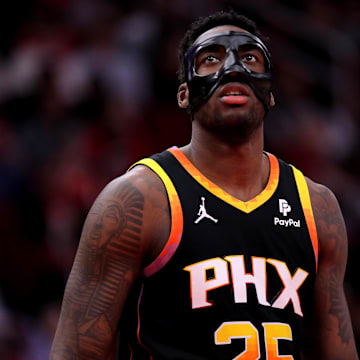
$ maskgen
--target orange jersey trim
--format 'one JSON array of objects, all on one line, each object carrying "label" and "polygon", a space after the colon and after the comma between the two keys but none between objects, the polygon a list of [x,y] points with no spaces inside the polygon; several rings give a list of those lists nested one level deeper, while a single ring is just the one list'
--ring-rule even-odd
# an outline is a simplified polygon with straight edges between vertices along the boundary
[{"label": "orange jersey trim", "polygon": [[223,190],[203,175],[189,160],[180,149],[175,146],[169,149],[168,149],[175,157],[190,175],[206,189],[214,195],[238,209],[246,213],[249,213],[261,206],[268,200],[269,200],[274,193],[278,185],[279,179],[279,164],[277,158],[273,155],[269,153],[266,153],[270,162],[270,174],[268,182],[264,190],[252,199],[245,202],[234,197]]},{"label": "orange jersey trim", "polygon": [[316,226],[312,208],[308,186],[305,178],[301,171],[300,171],[291,165],[293,170],[302,206],[305,218],[310,236],[313,247],[315,257],[316,265],[316,271],[318,266],[318,238]]},{"label": "orange jersey trim", "polygon": [[175,188],[169,177],[160,165],[152,159],[147,158],[139,161],[132,165],[129,170],[138,165],[145,165],[155,172],[163,182],[166,189],[170,206],[171,220],[171,228],[168,240],[163,249],[156,259],[150,264],[144,268],[143,272],[146,277],[150,276],[161,269],[171,258],[179,246],[181,240],[183,229],[183,214],[181,204]]}]

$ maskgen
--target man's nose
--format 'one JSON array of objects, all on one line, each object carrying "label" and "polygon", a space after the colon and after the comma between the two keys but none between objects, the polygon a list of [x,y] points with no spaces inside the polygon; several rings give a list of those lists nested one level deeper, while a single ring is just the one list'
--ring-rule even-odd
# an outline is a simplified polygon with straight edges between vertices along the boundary
[{"label": "man's nose", "polygon": [[229,67],[232,66],[237,65],[241,66],[242,65],[240,60],[238,54],[237,50],[233,49],[232,49],[228,51],[226,60],[225,61],[225,67]]},{"label": "man's nose", "polygon": [[237,50],[230,50],[227,55],[227,57],[224,64],[224,70],[226,74],[235,77],[240,75],[242,78],[244,74],[247,73],[247,70],[242,63],[238,55],[238,54]]}]

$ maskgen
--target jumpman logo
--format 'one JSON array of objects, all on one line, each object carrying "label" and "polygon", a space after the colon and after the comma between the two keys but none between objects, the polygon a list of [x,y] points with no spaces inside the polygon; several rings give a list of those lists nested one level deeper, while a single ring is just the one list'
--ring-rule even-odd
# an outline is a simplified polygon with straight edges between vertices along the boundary
[{"label": "jumpman logo", "polygon": [[211,220],[216,223],[218,222],[218,219],[213,218],[213,217],[208,214],[205,208],[205,197],[201,197],[202,204],[201,202],[199,210],[197,214],[199,216],[194,222],[195,224],[199,223],[202,219],[207,218]]}]

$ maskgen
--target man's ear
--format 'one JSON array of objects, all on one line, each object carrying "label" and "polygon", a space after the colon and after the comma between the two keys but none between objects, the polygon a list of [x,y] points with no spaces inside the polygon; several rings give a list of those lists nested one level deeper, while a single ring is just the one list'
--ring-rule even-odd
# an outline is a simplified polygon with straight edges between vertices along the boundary
[{"label": "man's ear", "polygon": [[183,83],[179,86],[177,95],[178,105],[179,107],[184,109],[188,108],[189,104],[189,92],[188,88],[187,83]]},{"label": "man's ear", "polygon": [[274,93],[270,92],[270,107],[274,107],[276,103],[275,104],[275,99],[273,94]]}]

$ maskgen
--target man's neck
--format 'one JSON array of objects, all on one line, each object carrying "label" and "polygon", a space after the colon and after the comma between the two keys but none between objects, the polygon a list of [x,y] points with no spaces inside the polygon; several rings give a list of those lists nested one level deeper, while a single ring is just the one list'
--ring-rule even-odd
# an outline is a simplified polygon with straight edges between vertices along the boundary
[{"label": "man's neck", "polygon": [[243,201],[248,201],[260,193],[266,186],[268,180],[270,169],[268,157],[263,152],[263,129],[261,125],[248,139],[241,141],[226,141],[209,133],[201,131],[193,131],[193,135],[191,143],[181,149],[193,164],[210,180],[233,196]]}]

